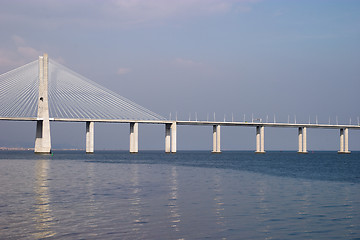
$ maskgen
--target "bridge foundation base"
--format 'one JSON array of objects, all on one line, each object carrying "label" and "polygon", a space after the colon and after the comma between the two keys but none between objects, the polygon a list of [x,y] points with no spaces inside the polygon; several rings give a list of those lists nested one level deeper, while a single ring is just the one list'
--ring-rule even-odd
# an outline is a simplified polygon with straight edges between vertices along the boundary
[{"label": "bridge foundation base", "polygon": [[255,151],[255,154],[265,154],[267,152],[263,151]]},{"label": "bridge foundation base", "polygon": [[308,154],[307,150],[306,152],[304,151],[299,151],[296,153],[301,154]]},{"label": "bridge foundation base", "polygon": [[338,151],[338,154],[350,154],[352,152],[350,151]]}]

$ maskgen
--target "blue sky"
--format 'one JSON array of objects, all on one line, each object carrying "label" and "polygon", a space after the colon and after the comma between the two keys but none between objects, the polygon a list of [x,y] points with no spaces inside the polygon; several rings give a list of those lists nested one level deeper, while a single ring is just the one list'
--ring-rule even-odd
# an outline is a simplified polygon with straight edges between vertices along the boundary
[{"label": "blue sky", "polygon": [[[16,1],[0,1],[0,73],[5,72],[34,60],[44,52],[60,63],[102,85],[166,117],[177,114],[179,119],[194,119],[195,114],[201,119],[212,118],[215,111],[217,120],[231,119],[233,115],[235,120],[258,118],[280,121],[302,122],[315,121],[316,116],[321,123],[335,122],[337,116],[339,123],[356,123],[359,116],[360,62],[360,1],[320,1],[202,0],[146,0],[80,1]],[[128,149],[128,125],[96,124],[95,148]],[[84,147],[84,125],[78,124],[52,124],[53,146]],[[8,133],[0,138],[0,145],[33,144],[35,128],[33,123],[15,123],[1,122],[0,127]],[[211,128],[179,127],[179,149],[211,149]],[[227,149],[255,149],[255,130],[251,128],[225,128],[222,132],[222,148]],[[266,129],[265,149],[297,149],[296,129]],[[330,130],[323,131],[311,130],[308,134],[309,149],[338,149],[338,131]],[[163,149],[163,126],[140,126],[140,149]],[[350,149],[360,150],[360,131],[350,131]]]}]

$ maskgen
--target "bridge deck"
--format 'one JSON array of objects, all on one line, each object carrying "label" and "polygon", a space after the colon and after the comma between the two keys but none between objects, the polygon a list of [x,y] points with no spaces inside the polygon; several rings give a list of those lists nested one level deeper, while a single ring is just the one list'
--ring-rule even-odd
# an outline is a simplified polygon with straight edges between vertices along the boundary
[{"label": "bridge deck", "polygon": [[[222,126],[232,126],[255,127],[257,126],[272,127],[299,128],[300,127],[312,128],[333,129],[340,129],[344,128],[355,129],[360,130],[360,125],[351,125],[319,124],[314,124],[292,123],[273,123],[251,122],[232,122],[210,121],[187,121],[165,120],[135,120],[113,119],[79,119],[57,118],[50,118],[50,121],[65,122],[93,122],[116,123],[134,123],[134,122],[146,124],[170,124],[175,123],[178,125],[184,125],[207,126],[219,125]],[[42,120],[41,118],[27,117],[14,118],[10,117],[0,117],[0,120],[15,121],[35,121]]]}]

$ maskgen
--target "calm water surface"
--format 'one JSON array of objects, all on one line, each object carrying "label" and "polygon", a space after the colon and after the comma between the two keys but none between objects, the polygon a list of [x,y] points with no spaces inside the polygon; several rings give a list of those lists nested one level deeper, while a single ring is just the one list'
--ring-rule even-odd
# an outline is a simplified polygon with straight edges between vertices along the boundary
[{"label": "calm water surface", "polygon": [[269,152],[263,155],[257,155],[252,152],[225,152],[221,154],[213,154],[206,152],[180,152],[176,154],[166,154],[162,152],[143,152],[133,155],[126,152],[108,151],[100,151],[92,155],[87,155],[82,152],[72,152],[58,151],[52,156],[43,156],[25,151],[0,151],[0,239],[201,239],[360,239],[360,152],[354,152],[350,155],[339,155],[334,152],[321,152],[304,155],[288,152]]}]

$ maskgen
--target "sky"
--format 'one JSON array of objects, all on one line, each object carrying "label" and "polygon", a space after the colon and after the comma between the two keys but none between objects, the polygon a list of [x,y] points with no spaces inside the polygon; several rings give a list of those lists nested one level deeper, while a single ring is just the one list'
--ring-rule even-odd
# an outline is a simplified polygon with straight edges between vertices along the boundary
[{"label": "sky", "polygon": [[[359,104],[360,100],[360,1],[354,0],[144,0],[69,1],[36,0],[0,0],[0,73],[4,73],[36,59],[45,52],[54,60],[82,75],[143,106],[167,118],[183,120],[214,120],[218,120],[251,121],[252,117],[269,121],[306,123],[311,122],[330,123],[357,124],[360,114]],[[129,149],[129,124],[96,124],[95,126],[95,149]],[[35,135],[35,122],[10,122],[0,121],[0,146],[18,146],[33,147]],[[53,148],[85,148],[85,123],[51,123]],[[212,127],[178,126],[178,150],[212,150]],[[222,127],[222,150],[255,150],[255,128]],[[265,128],[265,150],[297,150],[297,129]],[[310,130],[308,132],[308,150],[339,150],[339,130]],[[139,125],[139,149],[164,149],[164,125]],[[360,150],[360,131],[352,130],[350,134],[350,150]]]}]

